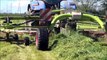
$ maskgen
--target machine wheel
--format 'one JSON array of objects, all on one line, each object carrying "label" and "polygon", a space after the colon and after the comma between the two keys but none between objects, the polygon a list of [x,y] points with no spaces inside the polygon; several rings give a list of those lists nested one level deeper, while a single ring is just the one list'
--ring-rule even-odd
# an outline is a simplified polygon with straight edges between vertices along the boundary
[{"label": "machine wheel", "polygon": [[15,40],[19,40],[19,38],[18,34],[14,34],[14,38]]},{"label": "machine wheel", "polygon": [[17,43],[18,45],[19,43],[19,38],[18,34],[14,34],[14,39]]},{"label": "machine wheel", "polygon": [[30,43],[28,42],[30,42],[29,37],[25,37],[24,39],[25,43],[25,46],[29,46]]},{"label": "machine wheel", "polygon": [[61,33],[60,32],[60,27],[54,27],[55,34]]},{"label": "machine wheel", "polygon": [[6,33],[6,39],[8,42],[9,37],[9,33]]},{"label": "machine wheel", "polygon": [[47,28],[38,28],[37,31],[35,39],[36,37],[36,46],[38,50],[47,50],[48,48],[49,37]]}]

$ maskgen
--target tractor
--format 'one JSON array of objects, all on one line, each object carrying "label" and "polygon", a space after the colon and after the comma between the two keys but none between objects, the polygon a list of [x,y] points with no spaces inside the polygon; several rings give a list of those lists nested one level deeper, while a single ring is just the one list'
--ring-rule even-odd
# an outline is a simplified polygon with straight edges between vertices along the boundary
[{"label": "tractor", "polygon": [[[49,35],[50,33],[54,28],[55,32],[59,33],[61,32],[61,28],[65,28],[67,24],[67,26],[71,27],[70,28],[75,30],[76,31],[83,32],[97,36],[98,35],[104,35],[106,32],[105,27],[105,23],[97,16],[96,16],[89,14],[84,14],[78,11],[75,11],[77,7],[76,8],[76,4],[73,3],[68,1],[56,0],[43,0],[41,1],[37,0],[33,0],[35,1],[31,1],[30,5],[29,3],[28,5],[26,14],[18,15],[10,15],[5,17],[5,16],[0,17],[1,23],[0,27],[0,31],[6,33],[6,40],[9,40],[11,38],[18,41],[19,39],[18,33],[19,35],[19,33],[30,34],[34,36],[35,38],[35,44],[37,49],[40,50],[46,50],[48,49],[49,39]],[[29,37],[25,37],[24,39],[25,45],[29,45]],[[21,20],[25,20],[22,22],[13,23],[12,21],[13,21],[16,20],[20,21]],[[12,37],[10,34],[10,33],[15,33]],[[58,7],[60,9],[55,9],[54,7]]]}]

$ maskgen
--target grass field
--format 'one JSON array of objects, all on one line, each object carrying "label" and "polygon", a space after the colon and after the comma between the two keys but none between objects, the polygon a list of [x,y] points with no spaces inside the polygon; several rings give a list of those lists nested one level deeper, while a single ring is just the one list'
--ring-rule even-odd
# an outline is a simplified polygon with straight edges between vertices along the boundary
[{"label": "grass field", "polygon": [[82,35],[76,32],[72,31],[70,35],[60,34],[57,35],[53,34],[52,34],[50,38],[49,51],[40,51],[36,50],[35,46],[36,45],[32,44],[29,46],[27,46],[27,47],[22,44],[22,45],[11,44],[7,42],[0,42],[0,60],[107,60],[107,45],[105,44],[106,45],[101,45],[100,42],[93,42],[93,39],[90,38]]},{"label": "grass field", "polygon": [[58,41],[57,46],[53,49],[52,50],[55,55],[58,59],[59,60],[107,60],[107,46],[106,45],[104,46],[100,45],[100,42],[93,42],[93,39],[87,37],[79,34],[75,32],[71,32],[73,33],[69,36],[63,35],[65,34],[60,34],[56,36],[55,35],[56,39],[53,39]]},{"label": "grass field", "polygon": [[52,55],[50,51],[40,51],[36,50],[35,45],[26,46],[22,45],[19,46],[15,44],[11,44],[6,42],[0,42],[0,60],[56,60],[56,58]]},{"label": "grass field", "polygon": [[[0,41],[0,60],[107,60],[107,44],[101,44],[101,42],[97,41],[98,42],[94,42],[94,40],[90,38],[78,33],[79,32],[71,31],[70,32],[66,32],[58,34],[59,35],[53,34],[50,35],[49,46],[49,50],[47,51],[39,51],[36,49],[35,44],[31,44],[30,46],[24,46],[24,44],[19,45],[15,44],[11,44],[8,42],[6,42]],[[99,26],[95,24],[94,26],[94,24],[92,25],[89,24],[88,26],[88,23],[86,27],[85,24],[83,26],[83,23],[81,24],[79,24],[79,28],[80,26],[82,30],[83,27],[83,29],[88,27],[89,29],[90,25],[92,29],[92,27],[95,28],[99,27]],[[15,20],[11,22],[18,23],[16,22],[20,23],[23,21],[17,21],[19,20],[15,21]],[[0,21],[0,24],[4,23],[2,22],[4,21]],[[87,22],[84,22],[84,24],[85,23]],[[102,40],[104,39],[99,39]],[[1,34],[0,36],[2,36]],[[21,36],[20,38],[22,38]]]}]

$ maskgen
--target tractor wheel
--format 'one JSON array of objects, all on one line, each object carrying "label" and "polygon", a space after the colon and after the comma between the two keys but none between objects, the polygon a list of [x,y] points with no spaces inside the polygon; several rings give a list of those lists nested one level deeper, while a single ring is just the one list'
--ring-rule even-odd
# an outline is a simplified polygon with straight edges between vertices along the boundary
[{"label": "tractor wheel", "polygon": [[9,38],[9,33],[6,33],[6,39],[8,42]]},{"label": "tractor wheel", "polygon": [[18,45],[19,43],[19,38],[18,34],[14,34],[14,39],[17,43]]},{"label": "tractor wheel", "polygon": [[29,46],[30,43],[28,42],[30,42],[29,37],[25,37],[24,39],[25,43],[25,46]]},{"label": "tractor wheel", "polygon": [[18,34],[14,34],[14,38],[16,41],[20,39],[19,38]]},{"label": "tractor wheel", "polygon": [[48,42],[49,38],[48,29],[46,28],[38,28],[37,31],[35,39],[36,37],[36,46],[38,50],[47,50],[48,48]]},{"label": "tractor wheel", "polygon": [[61,33],[60,32],[60,27],[54,27],[54,30],[55,34]]}]

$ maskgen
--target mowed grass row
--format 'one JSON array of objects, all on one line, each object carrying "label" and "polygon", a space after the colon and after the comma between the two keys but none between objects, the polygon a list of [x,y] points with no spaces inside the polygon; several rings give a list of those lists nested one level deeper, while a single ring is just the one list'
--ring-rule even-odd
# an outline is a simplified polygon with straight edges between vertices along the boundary
[{"label": "mowed grass row", "polygon": [[[69,31],[71,32],[66,32],[66,34],[63,34],[61,33],[57,35],[54,34],[50,36],[50,42],[49,46],[50,44],[49,48],[50,50],[48,54],[52,54],[56,59],[57,60],[107,60],[107,46],[105,45],[101,45],[100,42],[93,42],[93,39],[90,38],[82,35],[83,34],[80,34],[74,31]],[[42,55],[41,51],[37,51],[35,48],[35,45],[32,45],[26,48],[26,46],[22,47],[24,46],[20,47],[22,46],[18,46],[15,44],[11,44],[7,42],[0,42],[0,60],[24,60],[25,57],[25,60],[35,60],[37,57],[38,59],[39,60],[44,57],[46,56],[42,56]],[[38,54],[39,55],[34,55],[34,54]],[[47,59],[43,59],[41,60],[45,60]],[[19,53],[20,55],[20,56],[18,55]],[[41,55],[40,57],[38,56]],[[30,51],[29,49],[30,47]]]},{"label": "mowed grass row", "polygon": [[53,44],[54,41],[54,45],[50,48],[52,49],[52,53],[56,56],[57,59],[58,57],[58,60],[107,60],[107,44],[101,44],[101,42],[94,42],[93,39],[90,38],[82,35],[76,32],[72,31],[70,35],[60,34],[57,35],[50,38],[50,44]]},{"label": "mowed grass row", "polygon": [[[107,60],[107,46],[105,45],[101,45],[100,42],[93,42],[93,39],[90,38],[82,35],[76,32],[72,31],[70,35],[60,34],[56,35],[52,35],[50,38],[50,43],[49,45],[50,51],[46,51],[50,53],[47,53],[51,55],[52,54],[56,59],[57,60]],[[27,60],[31,60],[37,58],[39,59],[43,57],[39,56],[41,57],[38,56],[43,54],[41,53],[42,51],[41,52],[36,50],[35,47],[35,45],[33,45],[29,46],[30,50],[28,50],[30,53],[27,52],[27,48],[24,46],[25,47],[18,46],[15,44],[11,44],[7,42],[0,42],[0,60],[23,60],[22,57],[23,57]],[[18,54],[23,54],[19,56]],[[33,55],[35,54],[40,54],[38,55]],[[46,60],[45,58],[44,60]],[[28,54],[25,54],[26,53]],[[26,55],[23,55],[24,54]],[[19,58],[20,57],[22,58]]]},{"label": "mowed grass row", "polygon": [[[63,34],[57,34],[59,35],[52,34],[50,38],[50,43],[49,45],[50,51],[45,51],[50,53],[47,53],[51,55],[52,54],[55,58],[57,60],[107,60],[107,45],[103,45],[99,43],[101,42],[93,42],[93,39],[90,38],[82,35],[76,32],[72,31],[71,34],[67,35]],[[31,47],[27,49],[31,49],[31,51],[27,50],[31,53],[28,53],[25,46],[24,48],[16,45],[17,44],[12,44],[5,42],[0,42],[0,60],[23,60],[24,59],[29,60],[33,60],[31,59],[36,60],[32,57],[36,56],[34,57],[37,58],[40,60],[42,55],[42,58],[43,56],[45,57],[42,51],[38,51],[35,49],[35,45],[28,46]],[[23,53],[24,55],[26,52],[26,54],[24,57]],[[18,54],[19,54],[23,54],[20,56]],[[40,54],[38,55],[33,55],[35,54]],[[28,58],[26,56],[27,54]],[[20,57],[22,58],[20,59],[19,57]],[[20,51],[21,49],[21,53]],[[42,59],[43,60],[43,57]]]},{"label": "mowed grass row", "polygon": [[16,55],[17,55],[19,51],[17,45],[11,45],[10,43],[4,42],[0,42],[0,60],[11,60],[16,58],[17,60]]}]

